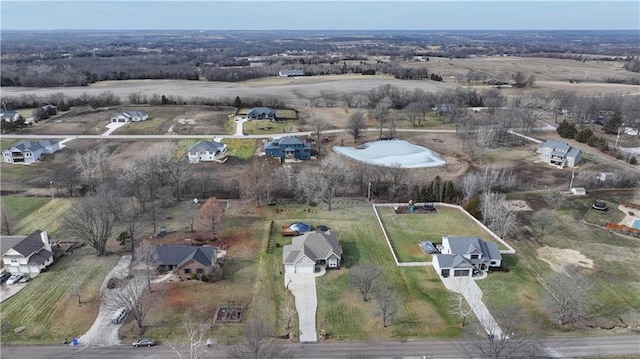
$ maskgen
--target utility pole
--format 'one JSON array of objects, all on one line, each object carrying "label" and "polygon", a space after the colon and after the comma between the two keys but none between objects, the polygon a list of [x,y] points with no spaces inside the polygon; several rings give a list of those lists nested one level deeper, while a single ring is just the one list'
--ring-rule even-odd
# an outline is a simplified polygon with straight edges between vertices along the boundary
[{"label": "utility pole", "polygon": [[575,173],[575,171],[572,171],[572,174],[570,184],[569,189],[570,191],[572,187],[573,189],[573,184]]},{"label": "utility pole", "polygon": [[52,199],[55,199],[54,194],[53,185],[53,181],[49,181],[50,183],[51,195]]}]

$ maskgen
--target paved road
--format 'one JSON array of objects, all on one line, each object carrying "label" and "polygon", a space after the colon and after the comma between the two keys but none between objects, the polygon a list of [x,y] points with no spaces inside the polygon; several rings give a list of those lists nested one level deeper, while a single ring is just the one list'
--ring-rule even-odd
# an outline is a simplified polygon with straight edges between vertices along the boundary
[{"label": "paved road", "polygon": [[[354,343],[314,344],[293,344],[288,346],[295,354],[296,358],[324,359],[337,358],[347,358],[348,354],[365,353],[372,358],[397,358],[408,357],[431,358],[462,358],[467,357],[462,349],[470,343],[463,341],[410,341],[408,342],[376,342]],[[2,358],[13,359],[77,359],[124,358],[172,359],[178,357],[167,345],[161,345],[150,348],[134,348],[130,346],[118,346],[70,347],[65,345],[55,346],[2,347]],[[588,356],[603,356],[640,355],[640,335],[628,335],[626,336],[579,338],[561,338],[547,339],[543,341],[547,354],[555,358],[574,358]],[[204,356],[200,359],[217,358],[225,358],[224,350],[217,348],[205,350]],[[186,345],[181,352],[188,353]]]}]

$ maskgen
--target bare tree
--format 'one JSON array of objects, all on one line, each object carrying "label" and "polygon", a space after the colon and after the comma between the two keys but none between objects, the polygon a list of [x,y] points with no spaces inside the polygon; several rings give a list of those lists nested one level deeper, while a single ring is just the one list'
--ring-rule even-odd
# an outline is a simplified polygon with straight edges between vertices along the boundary
[{"label": "bare tree", "polygon": [[175,144],[170,142],[166,142],[154,146],[154,152],[160,156],[160,162],[156,164],[166,176],[173,184],[173,189],[176,201],[181,201],[181,196],[183,183],[192,173],[193,166],[188,160],[186,152],[178,150]]},{"label": "bare tree", "polygon": [[261,206],[261,200],[270,196],[270,189],[273,181],[272,177],[272,169],[270,164],[265,157],[254,157],[250,166],[240,182],[241,191],[243,198],[255,198],[257,206]]},{"label": "bare tree", "polygon": [[329,127],[327,119],[323,116],[316,114],[311,118],[311,123],[313,127],[313,133],[315,137],[316,143],[316,150],[319,155],[321,151],[321,141],[320,139],[323,131],[324,131]]},{"label": "bare tree", "polygon": [[380,124],[380,133],[379,137],[382,138],[382,133],[384,125],[389,119],[389,110],[392,105],[392,102],[390,98],[386,96],[380,100],[371,111],[371,117],[375,118]]},{"label": "bare tree", "polygon": [[347,130],[353,137],[355,142],[357,143],[359,139],[363,137],[363,133],[366,128],[366,122],[364,114],[361,110],[357,110],[356,112],[352,113],[349,117],[347,126]]},{"label": "bare tree", "polygon": [[0,209],[0,218],[1,224],[2,234],[11,236],[15,234],[18,226],[18,222],[11,208],[3,204]]},{"label": "bare tree", "polygon": [[333,200],[339,189],[346,184],[346,169],[342,162],[337,158],[329,158],[322,162],[320,166],[308,167],[302,169],[298,176],[298,187],[300,194],[309,200],[314,201],[320,201],[327,204],[327,211],[331,210]]},{"label": "bare tree", "polygon": [[369,300],[369,294],[374,288],[378,280],[382,273],[382,269],[377,265],[369,263],[364,263],[355,266],[350,269],[348,278],[349,284],[353,286],[360,291],[365,302]]},{"label": "bare tree", "polygon": [[496,132],[494,129],[489,126],[480,126],[475,132],[475,145],[476,149],[475,151],[479,156],[479,161],[482,165],[483,156],[487,149],[491,147],[494,144]]},{"label": "bare tree", "polygon": [[400,308],[400,296],[388,286],[378,288],[375,292],[375,298],[377,309],[377,315],[382,318],[383,326],[385,329],[388,325],[388,321],[394,317],[398,312]]},{"label": "bare tree", "polygon": [[288,359],[293,358],[293,353],[288,349],[278,343],[272,338],[273,334],[273,330],[270,325],[263,321],[259,320],[251,320],[245,324],[243,331],[243,342],[229,347],[227,351],[227,357],[235,359]]},{"label": "bare tree", "polygon": [[103,204],[108,200],[100,194],[83,198],[76,202],[67,212],[63,217],[63,227],[69,236],[82,240],[96,250],[96,254],[99,256],[106,254],[106,242],[112,233],[116,219],[115,215]]},{"label": "bare tree", "polygon": [[424,121],[426,121],[428,113],[431,111],[431,105],[429,101],[425,97],[417,100],[408,104],[406,108],[409,114],[409,121],[413,127],[420,127]]},{"label": "bare tree", "polygon": [[212,238],[215,239],[217,231],[223,219],[225,211],[224,205],[214,197],[210,197],[200,208],[199,213],[199,223],[204,229],[208,231],[212,234]]},{"label": "bare tree", "polygon": [[[500,325],[500,329],[494,328],[483,337],[471,342],[471,345],[466,345],[462,348],[469,358],[505,359],[526,358],[537,358],[542,356],[542,345],[540,339],[537,334],[538,325],[529,318],[524,313],[520,308],[512,305],[508,305],[497,312],[496,319]],[[478,328],[479,333],[485,331],[482,329]]]},{"label": "bare tree", "polygon": [[543,238],[546,230],[550,230],[554,227],[556,219],[557,214],[551,210],[546,208],[535,212],[531,217],[531,222],[534,227],[538,230],[541,238]]},{"label": "bare tree", "polygon": [[141,334],[143,329],[142,324],[153,303],[153,302],[150,292],[146,290],[147,283],[143,278],[137,277],[133,277],[127,284],[120,288],[115,288],[107,292],[107,296],[105,304],[109,309],[116,310],[120,308],[126,308],[135,321]]},{"label": "bare tree", "polygon": [[465,327],[468,318],[473,312],[473,310],[466,299],[462,293],[453,292],[450,298],[448,306],[448,312],[450,315],[459,317],[462,321],[461,326]]},{"label": "bare tree", "polygon": [[183,322],[183,327],[187,337],[189,351],[187,356],[179,349],[182,345],[168,344],[180,359],[185,358],[193,359],[204,358],[204,348],[208,341],[204,339],[207,332],[211,329],[211,325],[209,323],[200,321],[196,319],[194,314],[189,314],[184,317]]},{"label": "bare tree", "polygon": [[61,187],[64,189],[69,197],[73,197],[75,193],[76,189],[80,184],[79,174],[77,170],[71,167],[59,166],[61,167],[56,167],[54,171],[51,176],[51,179],[54,185]]},{"label": "bare tree", "polygon": [[580,271],[574,266],[568,265],[561,268],[560,271],[552,273],[545,279],[549,292],[544,301],[545,307],[549,309],[553,318],[558,324],[563,325],[576,322],[583,318],[591,305],[592,284],[586,275]]},{"label": "bare tree", "polygon": [[480,206],[485,224],[491,229],[500,237],[505,237],[516,223],[516,217],[514,213],[506,204],[506,196],[500,193],[484,192],[481,197],[481,202]]},{"label": "bare tree", "polygon": [[82,277],[78,271],[77,269],[72,267],[72,273],[71,286],[70,291],[77,299],[78,304],[81,304],[82,290],[81,286],[82,284]]},{"label": "bare tree", "polygon": [[148,289],[152,291],[151,282],[152,272],[154,274],[157,263],[157,256],[155,247],[149,240],[144,240],[140,245],[136,247],[135,256],[137,260],[144,263]]},{"label": "bare tree", "polygon": [[190,200],[185,202],[183,213],[184,222],[190,232],[194,232],[197,222],[199,206],[199,203],[194,200]]},{"label": "bare tree", "polygon": [[76,153],[75,156],[75,167],[80,171],[80,176],[86,183],[90,192],[97,192],[98,183],[106,177],[107,152],[104,146],[102,144],[94,149],[84,154]]},{"label": "bare tree", "polygon": [[292,321],[297,312],[296,310],[295,303],[293,295],[287,294],[286,293],[286,298],[284,301],[284,305],[282,310],[282,314],[286,320],[286,324],[285,328],[286,330],[290,330]]}]

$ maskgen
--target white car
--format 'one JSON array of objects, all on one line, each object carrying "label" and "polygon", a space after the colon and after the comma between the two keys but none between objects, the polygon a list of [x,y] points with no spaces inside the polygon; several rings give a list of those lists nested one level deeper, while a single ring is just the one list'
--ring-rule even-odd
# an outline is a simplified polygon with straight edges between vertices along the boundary
[{"label": "white car", "polygon": [[11,285],[17,283],[23,276],[20,274],[17,273],[12,275],[11,276],[7,281],[7,285]]}]

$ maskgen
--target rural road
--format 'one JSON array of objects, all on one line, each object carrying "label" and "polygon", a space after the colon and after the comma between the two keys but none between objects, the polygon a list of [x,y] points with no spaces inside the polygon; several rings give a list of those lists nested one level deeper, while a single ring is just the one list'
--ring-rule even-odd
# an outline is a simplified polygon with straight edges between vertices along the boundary
[{"label": "rural road", "polygon": [[[464,341],[410,341],[402,342],[329,343],[323,344],[292,344],[287,346],[294,354],[294,358],[309,358],[314,359],[343,358],[355,354],[366,354],[371,358],[401,358],[405,357],[436,358],[459,358],[468,357],[462,348],[469,347],[470,342]],[[63,345],[57,346],[38,346],[2,347],[2,358],[13,359],[69,359],[136,358],[163,359],[176,358],[176,353],[168,346],[161,344],[151,348],[136,348],[129,346],[89,346],[71,347]],[[547,355],[554,358],[572,358],[588,356],[605,356],[640,355],[640,335],[581,338],[565,338],[543,339],[543,345]],[[203,358],[225,358],[225,351],[220,348],[205,348]],[[185,345],[179,350],[188,356],[189,346]]]}]

